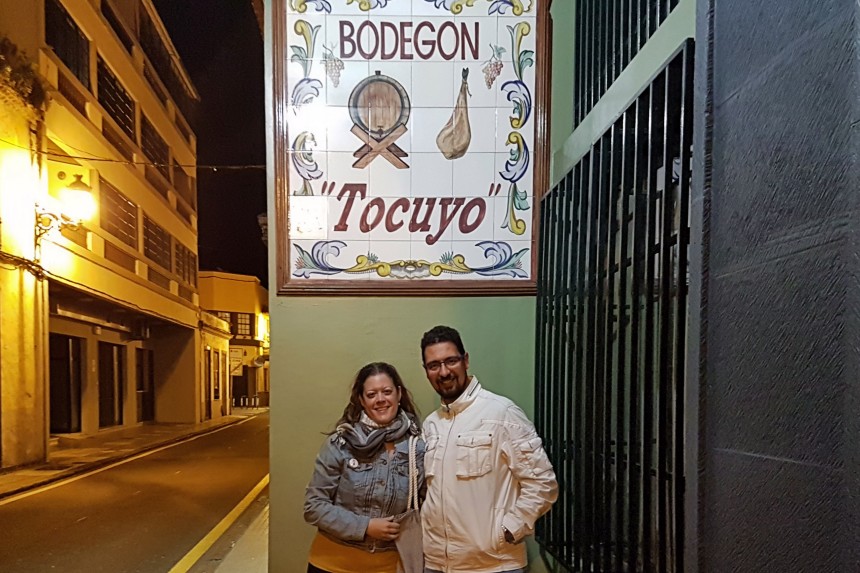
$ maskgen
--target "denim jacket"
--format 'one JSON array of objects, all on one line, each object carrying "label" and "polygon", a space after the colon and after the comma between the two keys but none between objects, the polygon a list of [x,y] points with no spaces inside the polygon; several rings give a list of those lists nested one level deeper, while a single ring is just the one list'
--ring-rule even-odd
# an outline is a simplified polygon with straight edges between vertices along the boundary
[{"label": "denim jacket", "polygon": [[[409,481],[408,458],[408,434],[395,444],[393,457],[383,448],[374,458],[366,460],[356,459],[344,439],[335,434],[325,441],[316,459],[314,472],[305,493],[304,516],[306,522],[317,527],[321,533],[338,542],[371,552],[396,550],[394,542],[387,542],[365,537],[370,519],[397,515],[407,510]],[[416,441],[416,458],[418,470],[419,500],[423,500],[424,488],[424,441],[419,437]]]}]

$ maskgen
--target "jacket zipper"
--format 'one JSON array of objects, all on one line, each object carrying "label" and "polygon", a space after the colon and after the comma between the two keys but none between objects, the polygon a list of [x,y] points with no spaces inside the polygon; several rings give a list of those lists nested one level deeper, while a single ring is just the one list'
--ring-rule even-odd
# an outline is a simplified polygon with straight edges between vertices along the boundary
[{"label": "jacket zipper", "polygon": [[448,429],[448,433],[445,446],[445,455],[442,456],[443,467],[440,468],[442,499],[444,524],[446,541],[445,546],[445,570],[448,571],[450,564],[450,558],[448,553],[449,541],[448,535],[449,521],[447,515],[447,508],[445,490],[445,471],[444,464],[450,447],[450,439],[453,432],[453,426],[456,418],[456,414],[452,414],[451,421]]}]

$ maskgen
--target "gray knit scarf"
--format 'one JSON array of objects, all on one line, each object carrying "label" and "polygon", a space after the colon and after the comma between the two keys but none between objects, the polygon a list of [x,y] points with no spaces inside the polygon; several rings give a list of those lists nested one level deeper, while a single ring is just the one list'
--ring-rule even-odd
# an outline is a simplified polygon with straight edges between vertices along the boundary
[{"label": "gray knit scarf", "polygon": [[401,410],[396,418],[386,426],[375,427],[371,424],[363,423],[366,417],[362,415],[362,421],[354,424],[346,423],[340,424],[336,429],[336,433],[343,438],[356,457],[365,460],[375,457],[386,442],[397,442],[411,431],[413,434],[417,434],[418,430],[410,415]]}]

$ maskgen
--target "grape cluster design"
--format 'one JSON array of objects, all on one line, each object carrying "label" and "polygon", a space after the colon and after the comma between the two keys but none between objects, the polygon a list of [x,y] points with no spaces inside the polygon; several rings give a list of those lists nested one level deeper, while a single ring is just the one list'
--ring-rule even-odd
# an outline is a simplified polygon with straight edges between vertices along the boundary
[{"label": "grape cluster design", "polygon": [[344,62],[339,58],[335,56],[331,48],[324,46],[324,54],[323,61],[326,73],[335,88],[339,85],[341,73],[344,68]]},{"label": "grape cluster design", "polygon": [[504,64],[501,58],[506,51],[503,47],[492,44],[490,44],[492,55],[490,59],[484,63],[482,70],[485,79],[485,83],[488,89],[492,89],[494,83],[500,74],[504,66]]}]

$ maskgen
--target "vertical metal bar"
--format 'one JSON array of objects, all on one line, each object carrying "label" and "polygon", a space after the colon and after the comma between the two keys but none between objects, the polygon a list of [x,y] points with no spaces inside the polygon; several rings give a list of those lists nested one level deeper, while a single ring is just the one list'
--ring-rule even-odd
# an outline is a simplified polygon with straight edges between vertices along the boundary
[{"label": "vertical metal bar", "polygon": [[654,533],[653,512],[654,482],[652,478],[654,455],[654,429],[655,349],[656,338],[654,331],[656,318],[654,305],[655,261],[654,262],[657,227],[656,201],[657,197],[656,180],[657,169],[660,165],[660,139],[654,136],[660,126],[654,122],[661,121],[663,98],[660,90],[666,80],[661,74],[651,85],[649,89],[651,102],[649,117],[649,157],[647,198],[648,206],[644,295],[645,293],[645,331],[646,335],[643,371],[643,473],[646,479],[643,488],[643,547],[644,553],[643,568],[647,571],[651,569],[653,553],[652,538]]},{"label": "vertical metal bar", "polygon": [[596,560],[598,570],[605,570],[604,559],[606,552],[606,527],[604,522],[606,493],[606,477],[605,466],[606,450],[604,426],[607,397],[606,390],[606,341],[607,303],[605,294],[606,274],[605,264],[608,233],[607,222],[608,174],[610,162],[611,137],[605,133],[600,139],[599,161],[596,176],[596,185],[597,209],[595,213],[595,223],[597,228],[594,263],[594,293],[591,297],[595,300],[594,375],[595,407],[594,427],[595,461],[595,525],[597,533]]},{"label": "vertical metal bar", "polygon": [[558,320],[555,295],[556,277],[558,272],[557,247],[559,234],[557,209],[558,197],[558,186],[550,195],[547,202],[549,223],[552,229],[552,234],[548,248],[551,267],[548,274],[547,294],[549,319],[546,326],[546,343],[548,351],[547,364],[548,387],[546,396],[547,402],[547,435],[545,433],[546,445],[549,455],[554,457],[553,444],[553,409],[552,405],[556,389],[555,385],[557,380],[554,369],[555,355],[554,324]]},{"label": "vertical metal bar", "polygon": [[[571,229],[568,237],[571,262],[571,267],[569,272],[570,282],[567,298],[570,315],[567,325],[567,338],[568,342],[566,350],[568,367],[566,376],[567,392],[564,405],[567,415],[565,422],[566,448],[566,474],[568,478],[565,485],[570,509],[566,516],[565,530],[572,536],[576,535],[577,512],[575,499],[577,483],[575,469],[579,462],[576,449],[575,428],[576,420],[576,405],[577,363],[575,359],[575,349],[577,345],[576,330],[579,319],[579,308],[576,302],[579,285],[577,281],[578,273],[578,239],[580,229],[579,208],[581,193],[577,182],[579,166],[577,166],[572,173],[568,175],[570,195],[569,207],[571,222]],[[575,548],[578,541],[574,539],[565,548],[566,563],[575,566],[578,553]]]},{"label": "vertical metal bar", "polygon": [[615,555],[616,571],[622,572],[625,558],[625,508],[629,499],[626,476],[629,472],[629,461],[625,454],[630,449],[626,437],[626,422],[628,418],[626,408],[629,394],[628,351],[627,339],[629,335],[629,286],[628,273],[632,262],[628,253],[630,246],[630,192],[635,160],[635,149],[634,142],[629,136],[635,121],[635,109],[631,107],[627,109],[621,118],[621,163],[619,187],[620,208],[618,213],[619,223],[618,267],[618,333],[616,349],[616,367],[618,372],[616,392],[617,396],[616,433],[617,446],[615,527],[616,549]]},{"label": "vertical metal bar", "polygon": [[[571,357],[569,349],[572,343],[569,325],[574,321],[574,309],[571,303],[571,295],[573,288],[572,272],[573,258],[573,247],[571,239],[573,227],[573,214],[571,209],[573,204],[572,174],[570,172],[565,179],[562,208],[564,224],[563,241],[563,291],[560,303],[565,310],[559,332],[563,342],[561,350],[561,362],[563,366],[561,374],[561,388],[556,404],[560,414],[557,424],[560,440],[557,447],[562,461],[559,467],[562,476],[561,481],[564,490],[565,506],[561,515],[562,525],[566,534],[571,531],[571,519],[572,508],[569,483],[571,478],[569,461],[571,457],[569,422],[572,413],[568,406],[572,392],[571,382]],[[565,562],[570,563],[570,543],[565,543],[562,552],[565,557]]]},{"label": "vertical metal bar", "polygon": [[633,186],[633,228],[631,298],[630,385],[628,460],[630,491],[629,500],[628,541],[630,545],[628,555],[628,573],[639,572],[640,532],[642,526],[641,515],[642,493],[645,472],[642,463],[640,424],[641,393],[642,337],[642,316],[641,312],[645,255],[646,251],[647,197],[646,189],[648,174],[648,121],[650,109],[650,93],[646,90],[636,101],[635,146],[636,150]]},{"label": "vertical metal bar", "polygon": [[[560,397],[563,391],[562,385],[563,380],[561,359],[563,355],[562,329],[565,318],[565,310],[563,304],[563,283],[566,271],[565,252],[566,235],[564,205],[563,186],[559,186],[554,207],[556,233],[555,242],[553,301],[554,311],[552,329],[553,350],[552,365],[552,383],[553,393],[550,399],[551,422],[552,426],[550,430],[551,448],[555,460],[560,459],[559,410],[558,406]],[[557,516],[553,515],[554,522]]]},{"label": "vertical metal bar", "polygon": [[690,201],[690,163],[692,158],[693,106],[694,49],[692,40],[688,40],[683,53],[683,82],[682,92],[680,157],[679,182],[678,264],[677,277],[678,290],[677,298],[676,329],[677,350],[674,386],[675,392],[675,432],[674,465],[673,469],[675,506],[675,572],[685,572],[684,554],[685,538],[685,494],[684,455],[685,383],[686,333],[688,290],[687,278],[688,264],[688,247],[690,239],[689,217]]},{"label": "vertical metal bar", "polygon": [[588,495],[586,508],[589,545],[586,549],[589,563],[596,564],[599,556],[598,522],[598,512],[599,496],[597,492],[599,484],[599,477],[596,472],[599,466],[596,424],[596,405],[597,391],[595,367],[596,363],[594,350],[597,344],[597,309],[596,304],[597,278],[597,226],[599,207],[598,189],[602,141],[598,141],[592,148],[589,181],[589,192],[590,198],[587,267],[587,305],[585,366],[586,370],[585,383],[585,416],[587,456],[586,485]]},{"label": "vertical metal bar", "polygon": [[582,0],[585,8],[585,92],[585,108],[581,111],[584,118],[588,112],[594,104],[594,4],[595,0]]},{"label": "vertical metal bar", "polygon": [[[546,319],[544,308],[545,304],[545,295],[544,286],[547,266],[545,253],[546,237],[549,230],[546,220],[546,212],[544,207],[546,200],[546,195],[541,201],[541,205],[539,217],[539,226],[537,273],[537,288],[535,332],[535,426],[541,436],[546,430],[544,406],[545,402],[543,398],[546,381],[543,371],[543,359],[544,349],[542,329]],[[544,522],[538,522],[536,529],[536,538],[540,540],[544,537]]]},{"label": "vertical metal bar", "polygon": [[574,5],[574,30],[575,36],[574,40],[575,44],[573,59],[574,59],[574,128],[582,121],[584,104],[583,100],[584,74],[583,56],[584,52],[584,35],[583,0],[575,0]]},{"label": "vertical metal bar", "polygon": [[589,220],[588,216],[591,199],[590,186],[591,158],[592,152],[588,152],[578,166],[578,191],[580,198],[577,268],[577,306],[578,312],[576,350],[577,375],[576,392],[576,412],[577,416],[575,438],[577,450],[577,481],[578,485],[575,506],[576,523],[575,538],[577,544],[578,558],[574,560],[583,569],[590,569],[589,504],[587,500],[589,483],[587,479],[589,458],[586,406],[587,386],[586,349],[587,329],[587,296],[588,292],[587,279],[587,265]]},{"label": "vertical metal bar", "polygon": [[677,123],[675,110],[672,105],[675,85],[675,69],[679,66],[676,58],[665,69],[661,98],[663,102],[663,113],[662,126],[658,132],[662,149],[662,180],[657,183],[663,188],[660,197],[659,228],[657,250],[659,261],[658,289],[659,312],[658,335],[654,338],[658,341],[658,378],[657,382],[658,402],[656,413],[657,445],[657,464],[656,468],[658,556],[656,564],[659,570],[669,571],[668,550],[668,490],[667,453],[669,441],[668,400],[668,391],[670,387],[671,343],[672,325],[670,321],[672,306],[670,286],[672,239],[671,234],[673,218],[673,192],[672,188],[673,154],[671,137]]},{"label": "vertical metal bar", "polygon": [[610,87],[616,77],[616,72],[615,59],[617,55],[615,28],[616,14],[616,7],[619,0],[605,0],[607,11],[606,17],[607,25],[607,81],[606,88]]},{"label": "vertical metal bar", "polygon": [[606,403],[604,423],[604,471],[606,487],[604,493],[604,527],[605,535],[604,558],[604,570],[609,571],[617,570],[613,563],[613,546],[620,541],[613,538],[614,497],[613,492],[617,486],[613,465],[619,465],[619,450],[621,441],[615,431],[614,419],[617,415],[617,404],[619,396],[617,389],[618,371],[615,350],[618,344],[617,333],[621,331],[616,328],[620,306],[617,301],[616,286],[616,277],[620,269],[617,253],[619,224],[618,214],[622,143],[622,122],[619,118],[609,130],[610,144],[610,163],[607,175],[607,195],[605,220],[607,224],[608,239],[604,266],[606,270],[606,318],[605,381]]}]

